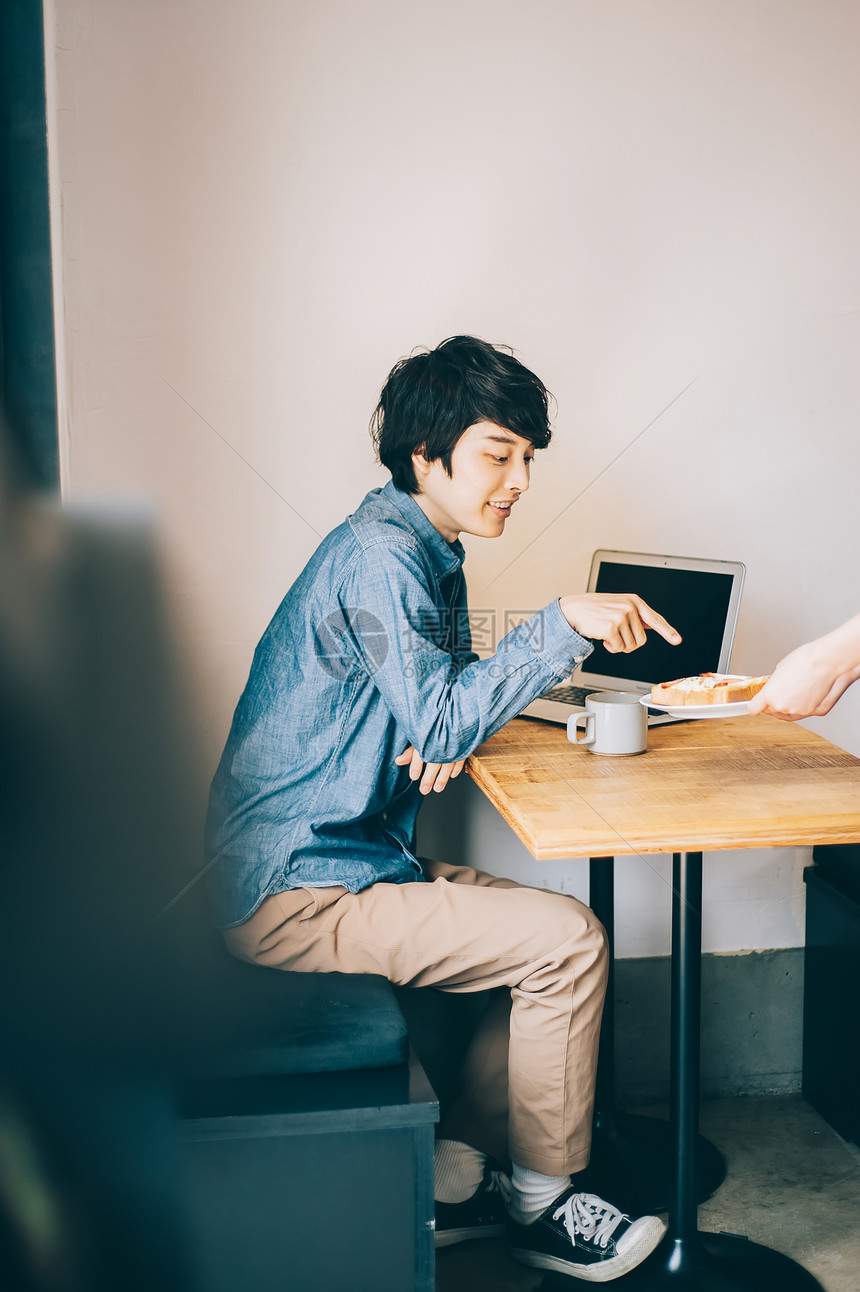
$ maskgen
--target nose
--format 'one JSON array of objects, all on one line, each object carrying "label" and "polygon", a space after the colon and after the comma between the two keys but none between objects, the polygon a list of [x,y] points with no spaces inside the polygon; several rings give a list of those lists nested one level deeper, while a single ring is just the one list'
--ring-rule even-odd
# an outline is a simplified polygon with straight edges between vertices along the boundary
[{"label": "nose", "polygon": [[530,471],[529,462],[524,458],[517,461],[511,461],[507,482],[507,487],[520,493],[528,491],[530,480]]}]

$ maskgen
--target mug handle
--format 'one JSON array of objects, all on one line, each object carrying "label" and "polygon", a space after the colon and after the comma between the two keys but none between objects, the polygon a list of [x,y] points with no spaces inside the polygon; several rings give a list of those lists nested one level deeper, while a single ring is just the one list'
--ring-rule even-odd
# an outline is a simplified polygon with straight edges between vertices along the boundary
[{"label": "mug handle", "polygon": [[[593,710],[589,710],[570,718],[568,725],[568,737],[572,743],[588,746],[595,742],[595,729],[594,725],[596,716]],[[579,736],[580,729],[579,723],[585,721],[585,731],[583,737]],[[592,725],[589,733],[589,721]]]}]

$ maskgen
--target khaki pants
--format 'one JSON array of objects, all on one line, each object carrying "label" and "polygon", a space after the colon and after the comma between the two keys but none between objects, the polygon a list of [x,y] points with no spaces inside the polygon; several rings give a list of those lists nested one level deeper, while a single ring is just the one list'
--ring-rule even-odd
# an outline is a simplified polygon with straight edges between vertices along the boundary
[{"label": "khaki pants", "polygon": [[524,886],[477,871],[424,860],[427,883],[376,884],[354,895],[341,888],[297,889],[267,898],[247,923],[225,932],[228,947],[235,956],[263,965],[296,971],[380,974],[398,985],[474,993],[502,986],[510,988],[510,1006],[505,998],[488,1008],[465,1057],[457,1100],[445,1122],[445,1134],[489,1151],[495,1127],[506,1120],[509,1157],[522,1166],[554,1176],[582,1170],[589,1158],[598,1040],[607,969],[605,931],[589,909],[572,897]]}]

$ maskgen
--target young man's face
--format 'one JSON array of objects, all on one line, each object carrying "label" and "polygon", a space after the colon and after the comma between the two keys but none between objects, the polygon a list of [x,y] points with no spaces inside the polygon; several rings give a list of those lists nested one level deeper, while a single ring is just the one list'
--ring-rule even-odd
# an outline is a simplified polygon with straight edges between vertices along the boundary
[{"label": "young man's face", "polygon": [[420,491],[414,498],[435,527],[448,542],[453,542],[462,532],[490,538],[501,536],[513,505],[529,486],[529,472],[535,449],[532,442],[490,422],[479,422],[466,429],[454,447],[451,457],[452,475],[448,475],[440,459],[428,463],[419,455],[412,456]]}]

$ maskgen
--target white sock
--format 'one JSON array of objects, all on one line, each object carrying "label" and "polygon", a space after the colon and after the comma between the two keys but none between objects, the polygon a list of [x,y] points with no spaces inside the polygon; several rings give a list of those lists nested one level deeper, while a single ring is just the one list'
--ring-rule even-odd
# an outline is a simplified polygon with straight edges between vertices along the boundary
[{"label": "white sock", "polygon": [[435,1146],[435,1200],[444,1203],[459,1203],[467,1201],[475,1193],[483,1178],[486,1159],[484,1154],[468,1145],[452,1140],[438,1139]]},{"label": "white sock", "polygon": [[569,1186],[570,1176],[554,1177],[545,1175],[522,1167],[514,1163],[512,1178],[512,1198],[508,1207],[511,1217],[519,1224],[529,1224],[557,1198]]}]

